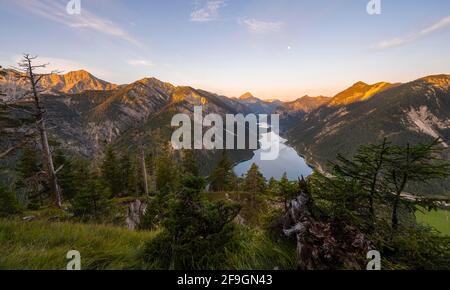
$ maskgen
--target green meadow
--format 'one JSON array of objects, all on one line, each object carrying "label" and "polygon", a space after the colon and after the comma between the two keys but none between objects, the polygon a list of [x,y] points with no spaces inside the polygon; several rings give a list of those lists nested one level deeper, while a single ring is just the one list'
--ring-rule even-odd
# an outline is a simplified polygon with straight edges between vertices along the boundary
[{"label": "green meadow", "polygon": [[450,236],[450,211],[448,210],[441,210],[440,208],[440,210],[428,212],[417,212],[416,217],[418,222],[422,224],[427,225],[434,228],[440,232],[441,234]]}]

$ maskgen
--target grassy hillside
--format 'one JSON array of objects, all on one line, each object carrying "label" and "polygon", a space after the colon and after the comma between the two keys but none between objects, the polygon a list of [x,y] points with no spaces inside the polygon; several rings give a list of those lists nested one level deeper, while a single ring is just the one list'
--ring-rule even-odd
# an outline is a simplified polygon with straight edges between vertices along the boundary
[{"label": "grassy hillside", "polygon": [[[150,267],[143,264],[140,255],[143,244],[155,236],[157,232],[135,232],[120,228],[111,226],[65,223],[31,222],[0,220],[0,269],[65,269],[68,261],[65,256],[69,250],[78,250],[81,254],[81,269],[146,269]],[[236,232],[236,242],[229,246],[226,250],[227,255],[226,268],[242,270],[259,269],[296,269],[295,249],[292,245],[272,242],[261,230],[240,226]]]},{"label": "grassy hillside", "polygon": [[440,232],[441,234],[450,236],[450,211],[446,210],[437,210],[439,211],[423,212],[425,213],[417,212],[416,217],[418,222],[429,226],[434,228]]},{"label": "grassy hillside", "polygon": [[119,228],[97,225],[89,225],[69,223],[26,222],[16,221],[0,220],[0,269],[65,269],[67,264],[66,253],[71,250],[78,250],[81,254],[82,269],[130,269],[138,267],[137,250],[141,248],[144,242],[152,237],[155,233],[138,233]]}]

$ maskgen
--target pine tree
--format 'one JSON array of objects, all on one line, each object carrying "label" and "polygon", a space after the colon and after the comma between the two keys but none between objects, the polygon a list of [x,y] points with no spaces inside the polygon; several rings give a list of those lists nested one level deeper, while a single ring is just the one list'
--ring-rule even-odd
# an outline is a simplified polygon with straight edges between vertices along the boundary
[{"label": "pine tree", "polygon": [[408,185],[427,182],[433,179],[440,179],[450,176],[450,162],[441,158],[444,147],[441,140],[437,139],[427,144],[420,144],[413,146],[409,144],[405,146],[391,145],[386,139],[381,144],[365,146],[361,146],[354,158],[350,160],[339,155],[338,162],[333,163],[333,177],[326,177],[319,174],[314,178],[316,191],[322,192],[321,197],[331,203],[331,210],[334,216],[349,221],[372,232],[375,230],[377,219],[384,219],[384,215],[377,215],[375,211],[376,206],[383,208],[390,206],[392,210],[391,215],[391,233],[397,232],[399,225],[399,210],[404,209],[412,213],[416,210],[418,205],[426,205],[433,204],[433,202],[419,197],[411,198],[402,198]]},{"label": "pine tree", "polygon": [[3,218],[12,216],[21,213],[21,209],[16,197],[14,193],[8,190],[1,184],[0,185],[0,217]]},{"label": "pine tree", "polygon": [[288,178],[287,173],[284,173],[279,183],[280,193],[282,199],[285,207],[285,209],[287,209],[289,201],[295,197],[297,195],[298,191],[298,183],[291,182]]},{"label": "pine tree", "polygon": [[401,198],[407,185],[416,182],[427,182],[434,179],[441,179],[450,176],[450,163],[440,157],[445,148],[439,138],[428,144],[419,144],[412,147],[409,143],[404,147],[394,145],[388,158],[387,179],[388,187],[390,192],[394,197],[392,204],[392,218],[391,220],[393,232],[397,231],[399,225],[398,212],[401,204],[412,210],[415,210],[415,205],[420,200],[408,200]]},{"label": "pine tree", "polygon": [[210,187],[212,191],[226,191],[235,190],[237,186],[237,178],[233,170],[232,165],[228,158],[226,151],[224,150],[218,163],[214,170],[212,172],[208,179],[210,183]]},{"label": "pine tree", "polygon": [[381,144],[373,145],[361,146],[352,160],[347,159],[341,155],[338,155],[337,162],[331,163],[335,174],[354,180],[359,184],[367,201],[366,205],[363,204],[364,208],[367,208],[368,222],[369,228],[373,230],[375,226],[375,203],[383,198],[386,185],[382,177],[385,173],[384,171],[387,164],[387,159],[390,154],[391,144],[385,138]]},{"label": "pine tree", "polygon": [[138,195],[139,189],[139,184],[138,175],[140,172],[139,167],[137,163],[136,158],[131,158],[129,154],[123,154],[120,159],[119,164],[119,173],[121,184],[121,192],[127,195]]},{"label": "pine tree", "polygon": [[195,153],[193,150],[183,150],[182,153],[182,162],[183,172],[186,174],[194,176],[199,176],[199,170],[197,164]]},{"label": "pine tree", "polygon": [[163,221],[163,231],[146,245],[144,255],[146,261],[161,269],[191,270],[200,269],[213,269],[221,268],[225,259],[225,246],[231,241],[234,228],[232,222],[239,212],[240,208],[234,204],[227,204],[223,202],[213,203],[204,202],[200,197],[200,193],[206,183],[203,178],[190,175],[183,178],[181,191],[172,196],[167,213]]},{"label": "pine tree", "polygon": [[166,150],[159,155],[156,160],[155,164],[156,170],[155,175],[156,183],[156,187],[159,192],[166,194],[174,192],[178,186],[179,174],[173,160],[172,156],[170,152]]},{"label": "pine tree", "polygon": [[249,192],[253,193],[260,194],[264,193],[266,189],[266,181],[264,177],[256,164],[252,164],[251,168],[250,169],[247,173],[244,180],[243,185],[243,190]]},{"label": "pine tree", "polygon": [[272,195],[276,196],[280,194],[280,186],[278,181],[273,177],[272,176],[269,180],[267,188],[267,192],[271,194]]},{"label": "pine tree", "polygon": [[71,209],[75,217],[79,218],[84,221],[92,220],[96,220],[98,221],[105,217],[109,210],[109,203],[108,198],[111,194],[104,184],[102,179],[96,177],[91,174],[91,177],[84,181],[84,184],[71,202],[72,207]]},{"label": "pine tree", "polygon": [[28,198],[29,204],[30,209],[35,209],[39,207],[39,205],[43,205],[43,193],[45,185],[39,176],[39,174],[41,171],[41,165],[39,161],[39,157],[37,153],[33,148],[25,147],[23,150],[17,166],[16,171],[18,174],[18,179],[16,183],[16,187],[25,193],[26,197]]},{"label": "pine tree", "polygon": [[59,183],[61,187],[61,192],[64,198],[68,200],[72,199],[75,196],[77,187],[76,188],[75,182],[74,169],[72,163],[73,163],[72,159],[68,159],[64,154],[63,150],[57,150],[54,157],[55,167],[60,169],[58,173],[58,177]]},{"label": "pine tree", "polygon": [[101,166],[102,177],[104,180],[113,197],[115,197],[122,193],[123,187],[120,174],[118,167],[117,157],[112,147],[111,146],[107,146],[104,157],[103,162]]},{"label": "pine tree", "polygon": [[71,166],[73,170],[73,182],[74,190],[73,188],[74,196],[80,192],[85,185],[86,180],[90,179],[92,174],[93,174],[90,169],[90,165],[88,160],[81,158],[73,158],[71,161]]}]

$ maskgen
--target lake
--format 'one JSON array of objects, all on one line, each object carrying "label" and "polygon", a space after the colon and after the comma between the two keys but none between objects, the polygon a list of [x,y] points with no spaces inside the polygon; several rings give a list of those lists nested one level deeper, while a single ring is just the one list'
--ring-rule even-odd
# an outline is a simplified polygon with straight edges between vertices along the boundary
[{"label": "lake", "polygon": [[[285,172],[286,172],[289,179],[294,181],[303,175],[305,177],[311,175],[313,171],[313,169],[307,165],[306,160],[297,153],[295,149],[285,144],[288,141],[273,132],[269,132],[261,135],[259,142],[261,146],[261,149],[256,150],[252,159],[240,163],[234,167],[234,171],[238,177],[245,175],[248,171],[254,162],[259,168],[261,172],[267,180],[273,177],[278,180],[280,180]],[[275,160],[261,160],[261,153],[271,148],[277,142],[279,142],[280,152],[278,158]],[[260,127],[267,127],[267,124],[260,124]]]}]

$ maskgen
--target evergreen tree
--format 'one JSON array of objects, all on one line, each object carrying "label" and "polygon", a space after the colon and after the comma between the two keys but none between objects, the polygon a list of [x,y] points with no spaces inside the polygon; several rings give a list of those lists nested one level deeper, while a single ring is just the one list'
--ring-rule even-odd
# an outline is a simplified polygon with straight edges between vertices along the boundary
[{"label": "evergreen tree", "polygon": [[71,202],[72,207],[71,209],[75,217],[79,218],[84,221],[93,220],[99,220],[105,217],[109,210],[109,204],[108,197],[111,193],[109,191],[105,186],[102,179],[91,175],[91,177],[84,181],[84,184]]},{"label": "evergreen tree", "polygon": [[347,159],[341,155],[338,155],[336,163],[331,163],[336,174],[353,180],[358,183],[362,190],[362,193],[367,200],[366,204],[362,204],[363,208],[367,209],[368,223],[368,227],[373,230],[375,226],[375,203],[381,199],[382,199],[385,192],[386,185],[383,179],[384,171],[387,164],[387,159],[390,154],[391,145],[385,138],[381,144],[361,146],[352,160]]},{"label": "evergreen tree", "polygon": [[191,150],[183,150],[182,153],[182,162],[183,172],[190,175],[195,176],[199,176],[199,170],[197,164],[195,153],[195,151]]},{"label": "evergreen tree", "polygon": [[408,143],[405,147],[397,146],[393,146],[390,154],[388,158],[387,179],[389,193],[394,196],[392,203],[392,217],[391,221],[394,232],[398,229],[399,222],[398,215],[398,211],[401,205],[405,206],[412,211],[416,209],[415,204],[420,203],[421,199],[413,200],[405,199],[401,198],[407,185],[416,182],[427,182],[434,179],[442,179],[450,176],[450,163],[440,157],[445,148],[439,138],[428,144],[420,144],[412,146]]},{"label": "evergreen tree", "polygon": [[236,205],[226,204],[222,202],[216,203],[208,203],[201,200],[200,193],[204,186],[205,182],[202,177],[188,176],[183,179],[181,191],[172,196],[167,214],[163,221],[164,230],[147,244],[144,253],[145,260],[160,269],[181,269],[185,270],[204,269],[217,269],[222,266],[225,256],[224,248],[232,240],[233,229],[232,220],[238,215],[240,208]]},{"label": "evergreen tree", "polygon": [[284,173],[279,183],[280,193],[282,199],[286,209],[287,209],[288,204],[291,199],[295,198],[298,192],[298,183],[296,182],[292,182],[288,179],[287,174],[288,173]]},{"label": "evergreen tree", "polygon": [[112,147],[111,146],[107,146],[104,157],[103,162],[101,166],[102,177],[104,180],[106,185],[110,191],[113,197],[115,197],[122,193],[123,187],[121,180],[120,172],[118,168],[117,157]]},{"label": "evergreen tree", "polygon": [[260,194],[264,193],[266,189],[266,181],[264,177],[256,164],[252,164],[251,168],[250,169],[247,173],[243,183],[243,190],[249,192],[253,193]]},{"label": "evergreen tree", "polygon": [[156,186],[157,190],[165,194],[172,193],[177,189],[179,176],[171,154],[166,150],[159,155],[155,162],[156,172],[155,171]]},{"label": "evergreen tree", "polygon": [[73,178],[72,180],[74,196],[79,192],[80,192],[85,185],[85,182],[90,179],[92,174],[93,174],[90,169],[90,165],[88,160],[81,158],[73,158],[71,161],[71,166],[73,173]]},{"label": "evergreen tree", "polygon": [[129,154],[123,154],[120,159],[119,164],[119,173],[121,184],[121,192],[127,195],[138,195],[139,191],[139,180],[138,175],[140,172],[139,167],[137,163],[137,158],[131,158]]},{"label": "evergreen tree", "polygon": [[41,171],[39,159],[38,155],[35,150],[28,147],[26,147],[23,151],[17,166],[17,172],[22,180],[24,180],[33,176],[37,173]]},{"label": "evergreen tree", "polygon": [[210,187],[212,191],[226,191],[235,190],[237,187],[237,178],[233,170],[232,165],[228,158],[226,151],[227,150],[223,150],[221,157],[217,165],[209,177]]},{"label": "evergreen tree", "polygon": [[380,219],[380,226],[385,225],[385,214],[377,215],[375,210],[377,206],[382,208],[391,207],[391,233],[397,232],[399,225],[399,210],[403,209],[412,216],[417,206],[434,204],[433,202],[419,197],[407,198],[402,197],[409,184],[427,182],[432,179],[438,179],[450,176],[450,163],[440,157],[444,148],[439,140],[426,144],[395,146],[385,140],[380,144],[360,147],[355,157],[350,160],[339,155],[338,162],[332,163],[334,171],[331,178],[318,174],[313,178],[315,191],[320,192],[322,198],[330,202],[332,215],[343,220],[351,221],[360,227],[374,231],[377,224],[377,219]]},{"label": "evergreen tree", "polygon": [[61,169],[57,174],[59,183],[61,187],[61,193],[64,199],[70,200],[75,196],[77,187],[75,183],[74,169],[72,163],[72,159],[68,159],[64,154],[63,150],[56,150],[54,160],[56,169]]},{"label": "evergreen tree", "polygon": [[267,192],[271,194],[272,195],[277,196],[279,195],[281,191],[279,183],[274,177],[271,177],[269,180],[267,188]]},{"label": "evergreen tree", "polygon": [[41,171],[41,165],[38,154],[33,148],[25,147],[22,153],[17,166],[16,171],[18,174],[18,179],[16,183],[16,187],[24,193],[29,202],[28,207],[31,209],[37,209],[39,205],[43,205],[43,195],[45,186],[45,182],[38,176]]},{"label": "evergreen tree", "polygon": [[14,193],[8,190],[1,184],[0,185],[0,217],[3,218],[12,216],[21,213],[21,209],[16,197]]},{"label": "evergreen tree", "polygon": [[443,269],[448,268],[448,238],[436,235],[433,231],[415,222],[414,212],[420,207],[436,204],[431,200],[425,199],[419,196],[404,197],[409,185],[415,185],[436,178],[443,178],[450,175],[450,163],[442,158],[444,148],[437,139],[429,144],[394,146],[385,140],[380,144],[361,147],[352,159],[346,159],[340,156],[337,162],[333,164],[333,172],[326,176],[316,172],[303,185],[314,198],[313,212],[316,219],[325,220],[336,228],[342,227],[356,228],[370,240],[374,248],[383,253],[384,259],[383,267],[402,269]]}]

